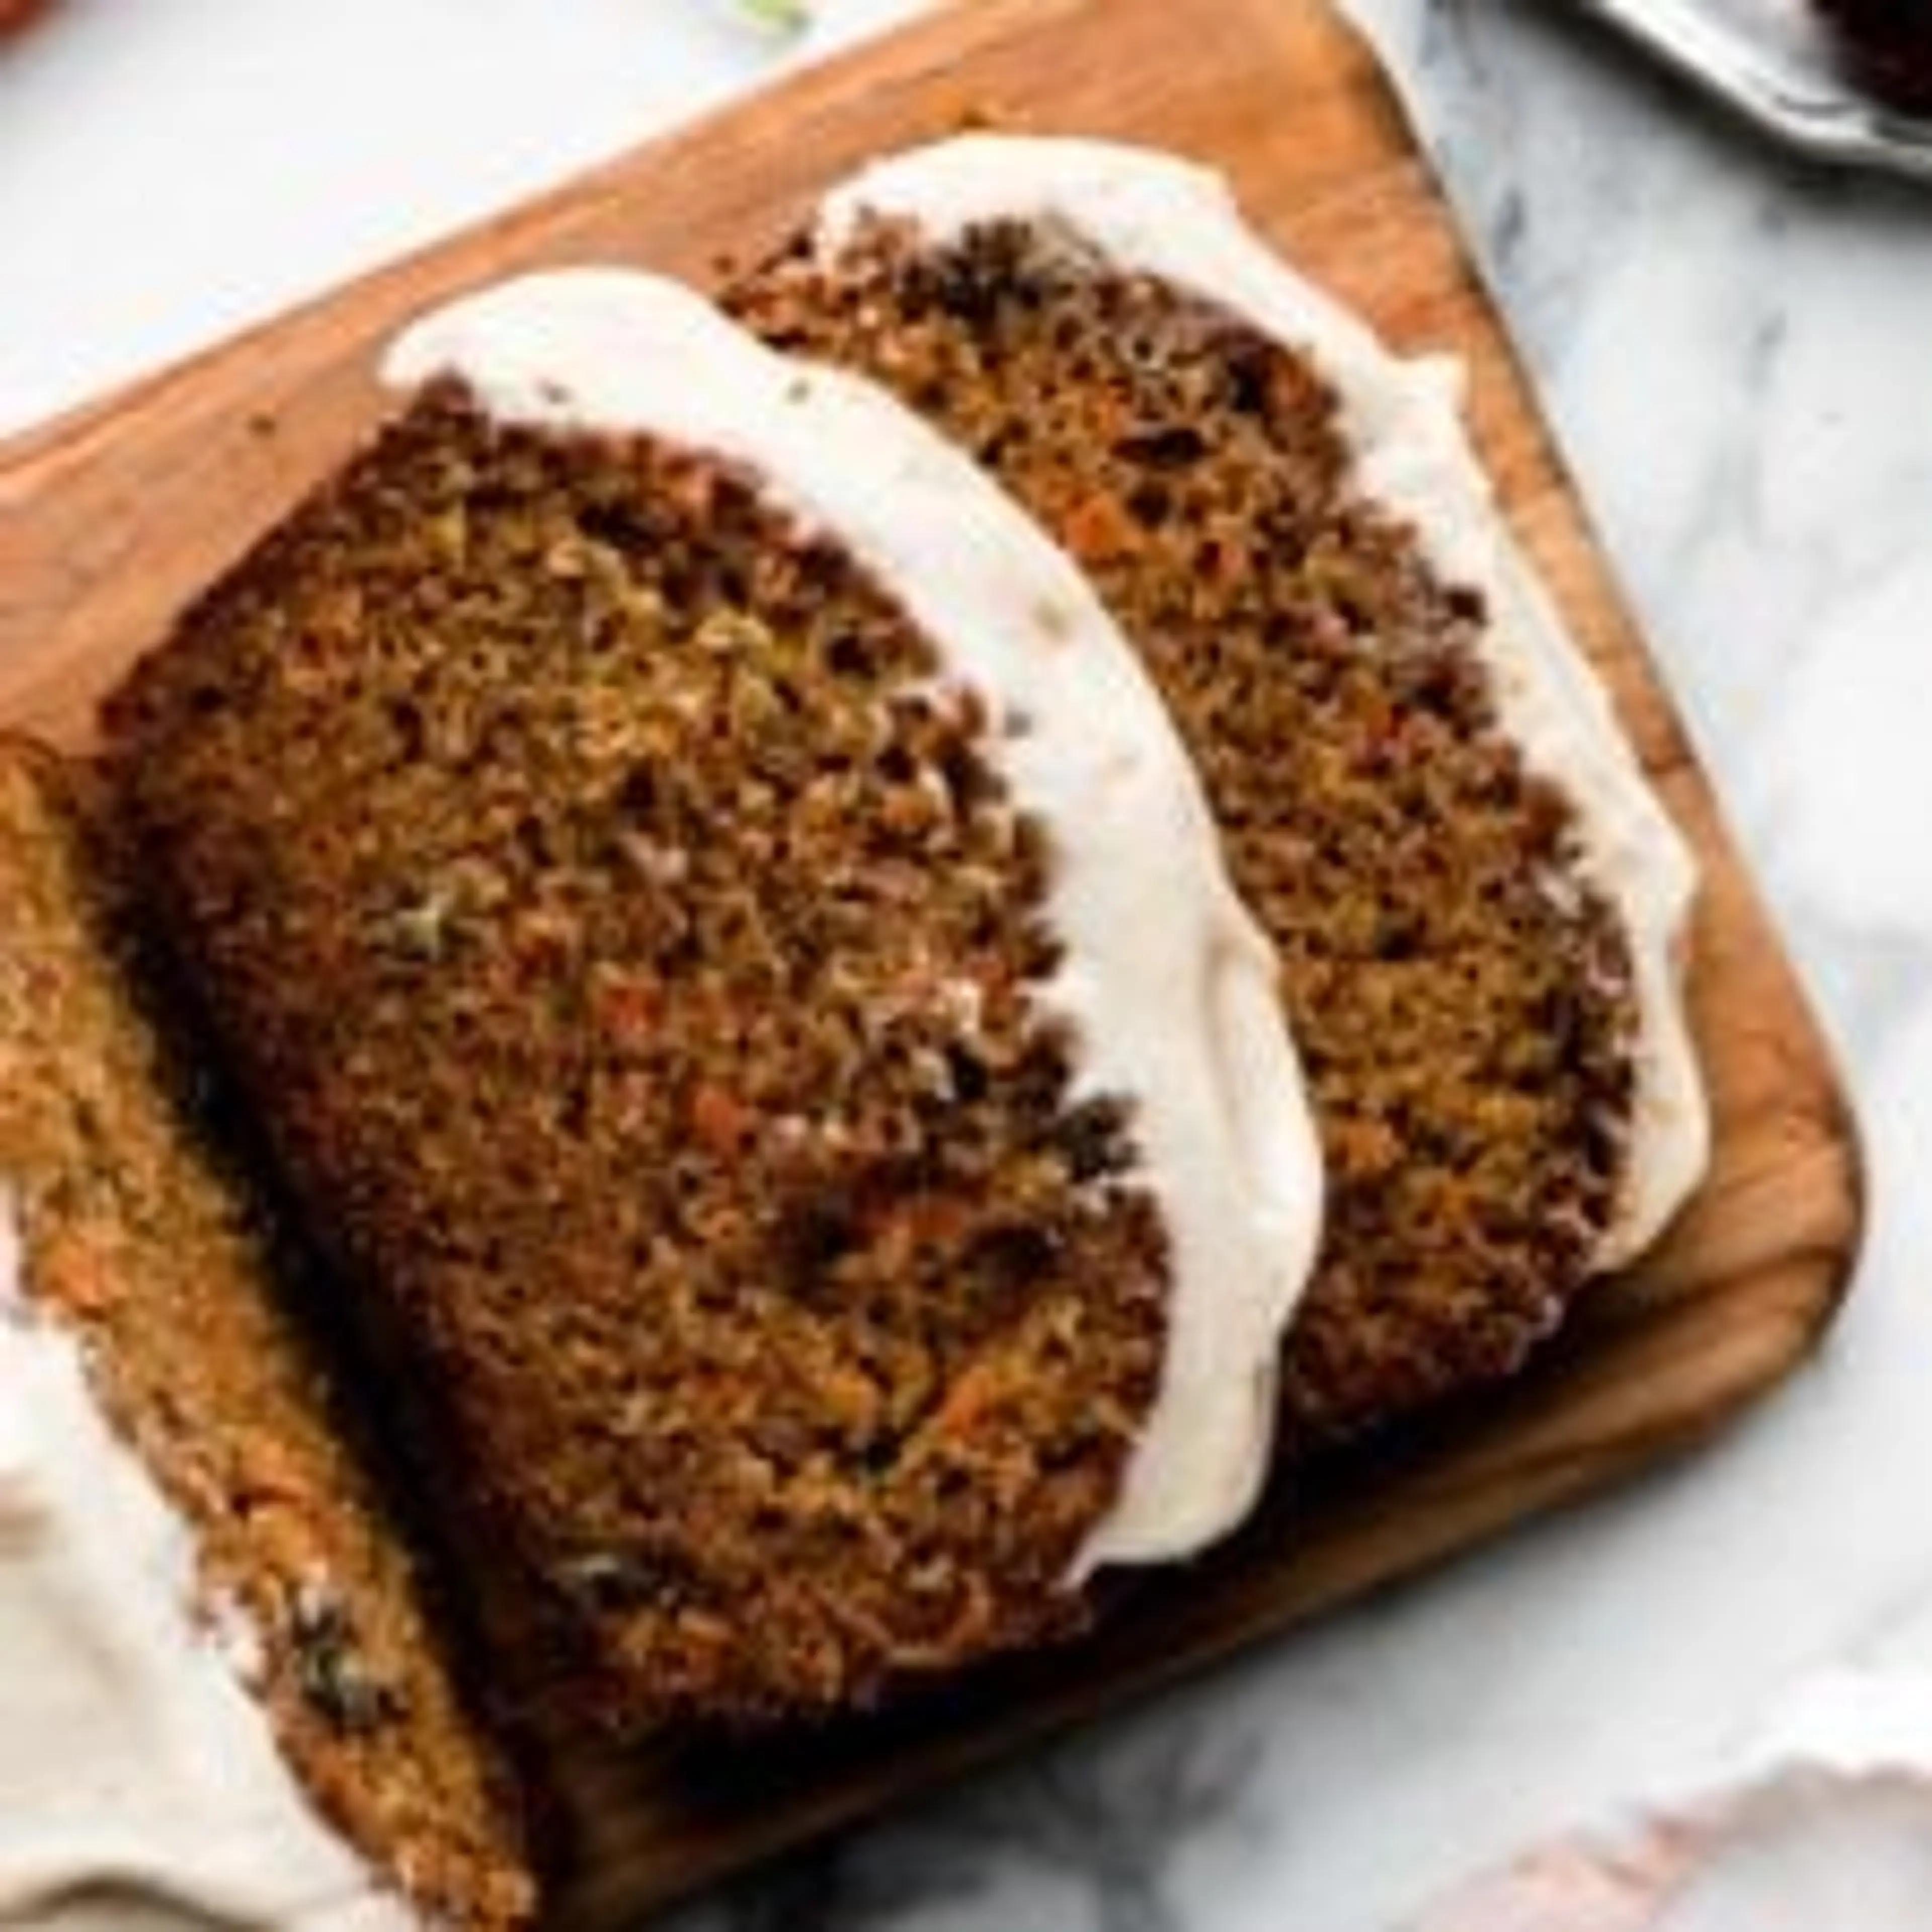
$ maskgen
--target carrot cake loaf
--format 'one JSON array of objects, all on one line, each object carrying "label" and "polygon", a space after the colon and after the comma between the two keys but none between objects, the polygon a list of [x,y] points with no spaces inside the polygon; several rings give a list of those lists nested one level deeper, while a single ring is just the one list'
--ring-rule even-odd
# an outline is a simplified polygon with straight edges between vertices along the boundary
[{"label": "carrot cake loaf", "polygon": [[1229,887],[1198,783],[1150,682],[1076,569],[964,457],[868,383],[774,355],[686,290],[632,274],[584,270],[506,284],[420,322],[390,353],[398,412],[374,443],[204,598],[110,706],[110,769],[174,934],[290,1189],[426,1405],[466,1524],[538,1616],[546,1708],[626,1733],[679,1717],[743,1720],[866,1701],[889,1686],[1076,1627],[1094,1570],[1186,1556],[1242,1519],[1268,1468],[1280,1339],[1319,1238],[1319,1162],[1266,942]]},{"label": "carrot cake loaf", "polygon": [[414,1563],[346,1442],[334,1387],[269,1288],[280,1262],[250,1196],[208,1145],[194,1084],[158,1045],[86,801],[44,754],[0,745],[0,1924],[94,1931],[190,1923],[293,1932],[382,1932],[421,1926],[491,1932],[529,1922],[532,1887],[497,1760],[466,1718],[431,1630]]},{"label": "carrot cake loaf", "polygon": [[974,135],[878,164],[828,198],[810,232],[734,291],[730,306],[775,344],[848,366],[888,385],[973,453],[1082,565],[1159,686],[1201,770],[1236,884],[1281,953],[1285,1004],[1307,1075],[1326,1164],[1329,1205],[1322,1256],[1287,1351],[1286,1400],[1301,1435],[1331,1438],[1516,1366],[1591,1275],[1625,1262],[1658,1233],[1705,1164],[1706,1111],[1679,1004],[1678,956],[1694,880],[1688,851],[1646,784],[1592,674],[1502,528],[1461,425],[1453,368],[1402,362],[1258,242],[1216,178],[1174,158],[1100,143]]}]

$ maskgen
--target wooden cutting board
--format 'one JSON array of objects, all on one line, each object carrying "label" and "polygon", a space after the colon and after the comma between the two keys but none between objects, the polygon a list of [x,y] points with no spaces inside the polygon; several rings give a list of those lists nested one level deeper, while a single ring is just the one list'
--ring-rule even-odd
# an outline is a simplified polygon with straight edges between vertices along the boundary
[{"label": "wooden cutting board", "polygon": [[1036,130],[1108,134],[1174,147],[1219,164],[1273,237],[1406,350],[1453,348],[1471,363],[1476,433],[1512,520],[1608,680],[1648,770],[1702,854],[1709,880],[1696,935],[1695,1020],[1715,1093],[1718,1153],[1710,1182],[1666,1244],[1630,1278],[1604,1286],[1546,1359],[1520,1383],[1271,1502],[1235,1546],[1166,1587],[1153,1586],[1100,1636],[1070,1654],[991,1672],[936,1702],[754,1753],[568,1767],[583,1827],[581,1863],[559,1917],[604,1927],[717,1874],[1206,1663],[1634,1469],[1712,1429],[1788,1372],[1820,1335],[1848,1276],[1861,1226],[1856,1142],[1828,1057],[1673,711],[1619,599],[1507,344],[1389,91],[1362,44],[1315,0],[970,0],[70,419],[0,450],[0,720],[82,745],[95,698],[189,595],[351,446],[372,420],[371,349],[412,310],[474,280],[544,262],[625,260],[705,278],[776,238],[819,188],[865,156],[980,118]]}]

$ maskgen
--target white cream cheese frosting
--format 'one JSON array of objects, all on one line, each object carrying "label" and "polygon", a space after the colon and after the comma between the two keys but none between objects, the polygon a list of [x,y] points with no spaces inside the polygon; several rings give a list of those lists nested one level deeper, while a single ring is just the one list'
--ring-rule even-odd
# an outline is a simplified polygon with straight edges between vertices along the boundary
[{"label": "white cream cheese frosting", "polygon": [[263,1932],[406,1932],[419,1923],[316,1813],[278,1750],[269,1720],[238,1674],[249,1645],[197,1612],[194,1539],[136,1456],[117,1436],[94,1400],[80,1346],[34,1305],[27,1291],[14,1202],[0,1197],[0,1926],[45,1928],[53,1932],[178,1932],[185,1926]]},{"label": "white cream cheese frosting", "polygon": [[1114,1506],[1082,1547],[1073,1581],[1100,1566],[1172,1561],[1218,1539],[1249,1513],[1269,1467],[1280,1337],[1311,1270],[1320,1232],[1322,1172],[1299,1067],[1281,1018],[1274,953],[1231,888],[1198,779],[1154,688],[1076,566],[966,458],[878,388],[853,376],[775,354],[681,286],[624,271],[584,269],[530,277],[461,300],[408,329],[389,352],[385,379],[404,389],[452,373],[498,418],[541,426],[637,432],[726,459],[752,474],[770,501],[806,526],[828,531],[929,638],[946,678],[973,688],[988,711],[989,753],[1018,808],[1042,824],[1051,856],[1048,914],[1065,962],[1039,998],[1070,1029],[1080,1090],[1120,1095],[1131,1105],[1142,1174],[1167,1226],[1174,1276],[1162,1378]]},{"label": "white cream cheese frosting", "polygon": [[1584,873],[1616,910],[1631,946],[1639,1017],[1631,1150],[1617,1208],[1596,1256],[1600,1268],[1618,1267],[1650,1244],[1703,1174],[1710,1150],[1708,1102],[1686,1021],[1681,978],[1683,944],[1697,881],[1690,851],[1650,788],[1594,674],[1504,526],[1462,420],[1462,370],[1453,358],[1400,359],[1362,322],[1291,267],[1249,227],[1219,176],[1172,156],[1102,142],[975,134],[886,159],[862,171],[821,205],[814,241],[833,260],[867,215],[908,222],[939,247],[985,223],[1012,219],[1059,229],[1120,270],[1146,274],[1220,308],[1315,363],[1336,394],[1359,492],[1408,522],[1442,578],[1480,592],[1489,615],[1482,640],[1502,722],[1531,770],[1557,785],[1574,802]]}]

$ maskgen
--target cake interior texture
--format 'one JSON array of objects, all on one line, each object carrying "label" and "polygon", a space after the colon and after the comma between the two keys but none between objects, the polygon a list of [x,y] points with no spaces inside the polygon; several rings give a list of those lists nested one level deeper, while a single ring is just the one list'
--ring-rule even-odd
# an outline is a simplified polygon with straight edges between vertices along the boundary
[{"label": "cake interior texture", "polygon": [[533,1896],[506,1768],[468,1715],[434,1621],[430,1588],[360,1456],[344,1378],[281,1295],[300,1271],[212,1120],[206,1082],[149,994],[152,960],[129,914],[124,859],[89,782],[35,748],[0,743],[0,1175],[20,1226],[29,1307],[80,1345],[98,1401],[189,1529],[198,1562],[194,1582],[207,1642],[227,1630],[282,1752],[320,1817],[430,1923],[488,1932],[528,1923]]},{"label": "cake interior texture", "polygon": [[1480,597],[1433,574],[1412,530],[1356,494],[1335,396],[1310,360],[1196,296],[1113,264],[1050,223],[995,220],[936,242],[908,223],[872,218],[830,259],[806,240],[740,281],[732,308],[776,345],[847,365],[883,382],[975,454],[1081,563],[1146,662],[1198,765],[1239,890],[1281,952],[1285,1004],[1312,1096],[1329,1183],[1324,1250],[1286,1345],[1286,1411],[1297,1443],[1332,1440],[1517,1367],[1590,1274],[1628,1155],[1635,1013],[1625,934],[1577,871],[1576,828],[1564,796],[1529,772],[1499,722],[1477,642],[1486,614]]},{"label": "cake interior texture", "polygon": [[470,1538],[533,1613],[544,1708],[625,1735],[686,1716],[742,1720],[835,1706],[1072,1626],[1082,1612],[1064,1582],[1084,1534],[1107,1508],[1160,1372],[1169,1258],[1120,1103],[1074,1090],[1072,1048],[1032,997],[1059,961],[1042,913],[1047,854],[986,760],[976,704],[935,675],[932,647],[830,538],[796,528],[742,472],[650,440],[502,427],[447,384],[432,388],[190,614],[110,707],[110,771],[242,1090],[270,1128],[281,1174],[418,1394]]}]

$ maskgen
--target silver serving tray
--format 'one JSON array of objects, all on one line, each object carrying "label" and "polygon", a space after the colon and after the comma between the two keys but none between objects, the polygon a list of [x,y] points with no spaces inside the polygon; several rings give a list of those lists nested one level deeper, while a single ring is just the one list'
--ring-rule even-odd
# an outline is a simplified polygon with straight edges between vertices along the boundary
[{"label": "silver serving tray", "polygon": [[1932,122],[1891,111],[1856,89],[1839,70],[1826,30],[1813,18],[1808,0],[1582,0],[1583,9],[1621,31],[1725,106],[1786,145],[1819,161],[1844,166],[1876,169],[1932,182]]}]

